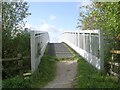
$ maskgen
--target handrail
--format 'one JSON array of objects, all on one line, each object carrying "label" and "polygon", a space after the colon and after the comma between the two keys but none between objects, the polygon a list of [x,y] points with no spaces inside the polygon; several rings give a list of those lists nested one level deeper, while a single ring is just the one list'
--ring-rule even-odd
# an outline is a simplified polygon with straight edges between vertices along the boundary
[{"label": "handrail", "polygon": [[103,48],[103,35],[102,31],[98,30],[80,30],[78,31],[71,31],[62,33],[60,41],[65,43],[67,44],[72,48],[78,53],[82,56],[90,63],[98,69],[101,69],[101,71],[104,67],[104,62],[103,57],[104,59]]},{"label": "handrail", "polygon": [[49,36],[48,32],[38,31],[31,31],[31,68],[33,73],[37,68],[45,51],[47,45],[50,40],[49,41]]}]

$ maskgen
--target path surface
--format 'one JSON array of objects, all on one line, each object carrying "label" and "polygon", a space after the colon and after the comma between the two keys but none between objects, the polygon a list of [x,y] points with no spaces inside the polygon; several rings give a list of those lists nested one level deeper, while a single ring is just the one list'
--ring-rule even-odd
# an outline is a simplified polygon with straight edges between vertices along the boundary
[{"label": "path surface", "polygon": [[73,60],[75,61],[61,61],[57,62],[56,76],[54,80],[48,83],[48,85],[43,88],[72,88],[72,83],[76,75],[77,71],[77,61]]},{"label": "path surface", "polygon": [[73,54],[71,53],[66,45],[62,43],[49,43],[48,45],[49,47],[48,54],[51,55],[55,56],[59,58],[69,58],[73,57]]},{"label": "path surface", "polygon": [[[68,61],[58,61],[56,65],[56,76],[54,80],[48,83],[48,85],[43,88],[72,88],[72,83],[76,75],[77,71],[77,61],[73,60],[75,61],[68,60],[66,59]],[[48,54],[54,56],[58,57],[59,58],[70,58],[74,56],[72,52],[71,53],[69,49],[65,44],[61,43],[49,43],[48,45],[49,47]]]}]

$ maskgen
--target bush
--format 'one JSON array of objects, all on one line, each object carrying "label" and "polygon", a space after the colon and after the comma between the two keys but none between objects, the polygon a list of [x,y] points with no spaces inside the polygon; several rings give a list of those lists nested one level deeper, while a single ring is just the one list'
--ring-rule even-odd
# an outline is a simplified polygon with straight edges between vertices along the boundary
[{"label": "bush", "polygon": [[3,79],[2,86],[4,88],[26,88],[31,87],[30,83],[30,79],[23,79],[22,77],[16,76],[16,77],[4,80]]}]

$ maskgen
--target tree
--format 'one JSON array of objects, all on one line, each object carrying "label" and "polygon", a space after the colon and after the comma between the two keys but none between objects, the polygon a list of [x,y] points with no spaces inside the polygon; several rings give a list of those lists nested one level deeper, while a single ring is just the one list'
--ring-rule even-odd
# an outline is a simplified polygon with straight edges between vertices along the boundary
[{"label": "tree", "polygon": [[25,24],[23,19],[27,17],[27,16],[31,14],[28,11],[29,6],[27,2],[23,2],[19,1],[21,2],[2,2],[2,52],[3,52],[2,56],[3,58],[6,57],[12,57],[17,56],[12,54],[16,51],[16,48],[17,42],[18,41],[14,42],[15,40],[13,39],[17,38],[18,34],[22,33],[23,29],[24,30],[23,26],[24,28],[24,24]]},{"label": "tree", "polygon": [[120,4],[116,2],[93,2],[91,6],[81,7],[79,8],[81,9],[85,8],[86,10],[85,14],[83,11],[82,13],[85,15],[80,16],[80,19],[82,16],[81,22],[80,20],[77,22],[82,23],[83,27],[82,29],[98,29],[103,30],[104,34],[104,47],[105,59],[103,60],[108,61],[112,58],[111,57],[110,50],[115,49],[116,49],[120,48],[120,47],[117,41],[116,42],[116,37],[119,33],[120,34],[119,26],[120,10],[119,11],[120,7]]}]

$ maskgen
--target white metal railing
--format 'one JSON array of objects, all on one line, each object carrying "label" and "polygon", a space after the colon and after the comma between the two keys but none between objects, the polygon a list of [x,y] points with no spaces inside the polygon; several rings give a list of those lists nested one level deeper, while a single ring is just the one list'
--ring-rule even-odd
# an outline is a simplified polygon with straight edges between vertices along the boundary
[{"label": "white metal railing", "polygon": [[47,45],[49,41],[49,34],[47,32],[35,31],[31,31],[31,69],[33,73],[37,68],[41,60],[41,58],[43,55],[45,51]]},{"label": "white metal railing", "polygon": [[79,30],[81,31],[71,32],[65,32],[63,33],[61,38],[60,40],[61,42],[65,42],[67,44],[72,48],[83,57],[91,64],[97,68],[98,69],[99,69],[103,70],[104,66],[104,62],[103,58],[104,58],[103,54],[104,56],[103,51],[103,38],[102,31],[98,30]]}]

